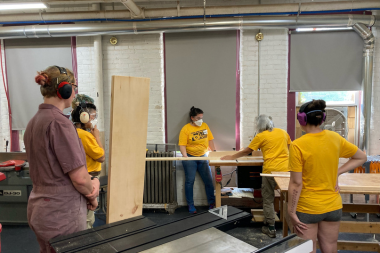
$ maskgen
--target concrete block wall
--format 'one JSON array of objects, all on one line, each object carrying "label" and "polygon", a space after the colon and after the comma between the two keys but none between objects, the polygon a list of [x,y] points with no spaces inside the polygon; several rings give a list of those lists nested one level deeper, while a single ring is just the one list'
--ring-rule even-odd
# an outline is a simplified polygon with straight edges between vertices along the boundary
[{"label": "concrete block wall", "polygon": [[[247,147],[255,134],[254,125],[254,120],[258,113],[272,116],[275,126],[282,129],[287,130],[287,87],[288,65],[288,29],[265,29],[260,32],[264,34],[264,39],[260,42],[254,39],[259,30],[241,30],[240,58],[241,96],[241,147]],[[258,55],[259,44],[260,43],[260,101],[258,101]],[[260,113],[259,110],[259,102],[260,102]]]}]

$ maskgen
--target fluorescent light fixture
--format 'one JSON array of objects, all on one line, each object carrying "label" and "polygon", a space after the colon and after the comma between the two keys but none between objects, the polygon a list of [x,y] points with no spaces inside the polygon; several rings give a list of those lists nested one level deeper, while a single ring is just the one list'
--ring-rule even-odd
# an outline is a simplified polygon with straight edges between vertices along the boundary
[{"label": "fluorescent light fixture", "polygon": [[301,32],[318,31],[332,31],[336,30],[334,31],[345,30],[352,30],[352,27],[341,27],[329,28],[325,27],[327,28],[297,28],[296,30],[297,32]]},{"label": "fluorescent light fixture", "polygon": [[47,8],[45,4],[41,3],[1,3],[0,6],[0,10],[12,10],[29,9],[42,9]]}]

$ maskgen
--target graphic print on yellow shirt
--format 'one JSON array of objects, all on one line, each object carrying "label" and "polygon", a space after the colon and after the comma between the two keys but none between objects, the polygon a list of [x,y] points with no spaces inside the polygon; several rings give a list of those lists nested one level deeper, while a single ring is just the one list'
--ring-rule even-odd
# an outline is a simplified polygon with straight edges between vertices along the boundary
[{"label": "graphic print on yellow shirt", "polygon": [[209,146],[209,141],[214,139],[211,131],[206,123],[204,123],[200,126],[194,126],[189,123],[183,127],[180,133],[179,138],[179,146],[186,146],[186,152],[193,156],[200,156],[204,155],[207,151]]},{"label": "graphic print on yellow shirt", "polygon": [[339,157],[347,158],[351,157],[357,152],[358,148],[353,144],[346,140],[338,134],[329,130],[325,130],[315,134],[306,134],[293,142],[290,146],[289,170],[295,172],[302,172],[302,188],[297,207],[298,212],[313,214],[321,214],[337,210],[342,208],[342,200],[339,192],[335,191],[339,162]]},{"label": "graphic print on yellow shirt", "polygon": [[278,128],[273,128],[272,132],[267,130],[257,134],[248,147],[253,150],[257,150],[260,148],[263,154],[264,161],[263,168],[263,173],[269,174],[273,171],[289,171],[288,166],[288,159],[289,155],[288,146],[291,142],[291,139],[286,131]]},{"label": "graphic print on yellow shirt", "polygon": [[104,151],[98,144],[94,136],[90,133],[84,130],[77,128],[78,135],[82,142],[83,147],[86,154],[86,160],[87,168],[88,172],[97,172],[101,171],[101,163],[96,161],[104,155]]}]

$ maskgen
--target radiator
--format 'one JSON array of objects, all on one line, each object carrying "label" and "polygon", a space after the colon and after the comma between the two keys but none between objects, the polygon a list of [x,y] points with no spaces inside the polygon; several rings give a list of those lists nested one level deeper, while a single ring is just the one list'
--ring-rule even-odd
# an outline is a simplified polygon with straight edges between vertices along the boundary
[{"label": "radiator", "polygon": [[[143,208],[162,208],[166,209],[169,213],[173,213],[178,206],[176,198],[175,162],[171,161],[146,161],[146,167],[144,183],[144,187]],[[159,152],[148,151],[145,157],[173,157],[175,153],[171,152]]]}]

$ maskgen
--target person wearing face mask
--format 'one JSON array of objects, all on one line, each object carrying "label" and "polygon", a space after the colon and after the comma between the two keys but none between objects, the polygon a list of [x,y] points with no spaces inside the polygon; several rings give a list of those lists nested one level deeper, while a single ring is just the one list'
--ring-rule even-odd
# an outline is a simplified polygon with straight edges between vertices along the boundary
[{"label": "person wearing face mask", "polygon": [[[210,149],[216,152],[213,140],[214,138],[210,129],[207,124],[203,122],[203,111],[200,109],[193,106],[190,110],[189,116],[191,122],[185,125],[182,129],[179,136],[179,146],[183,157],[203,157],[207,156],[207,151]],[[194,205],[193,194],[193,189],[196,173],[198,171],[204,183],[209,206],[209,210],[215,208],[215,202],[214,189],[211,172],[208,160],[189,160],[187,161],[182,161],[185,173],[185,191],[186,199],[188,204],[189,212],[194,214],[196,213],[196,209]]]},{"label": "person wearing face mask", "polygon": [[[105,154],[104,149],[100,140],[100,136],[99,131],[97,127],[97,114],[96,107],[93,103],[93,99],[85,95],[78,94],[72,103],[73,110],[71,116],[73,122],[77,130],[78,135],[81,140],[86,156],[86,161],[88,173],[93,177],[99,178],[101,170],[101,165],[105,160]],[[92,228],[95,221],[95,216],[93,210],[87,210],[87,228]]]}]

